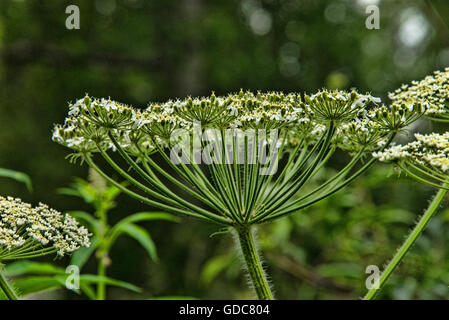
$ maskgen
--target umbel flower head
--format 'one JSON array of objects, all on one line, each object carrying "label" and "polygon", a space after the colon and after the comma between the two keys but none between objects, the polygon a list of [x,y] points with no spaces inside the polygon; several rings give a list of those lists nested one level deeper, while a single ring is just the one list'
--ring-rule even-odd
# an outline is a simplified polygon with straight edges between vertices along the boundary
[{"label": "umbel flower head", "polygon": [[[241,91],[235,94],[173,100],[163,103],[152,103],[144,110],[136,109],[108,99],[97,99],[86,96],[70,106],[64,125],[55,125],[53,140],[73,150],[72,159],[81,158],[107,180],[129,195],[141,201],[169,212],[180,213],[229,226],[248,225],[269,221],[308,206],[336,192],[352,181],[372,164],[373,158],[361,165],[362,159],[388,146],[397,132],[422,115],[421,107],[387,107],[379,104],[380,100],[370,95],[356,92],[322,90],[313,95],[287,94],[278,92],[256,93]],[[325,165],[337,149],[348,151],[350,155],[347,165],[328,181],[311,191],[309,183],[314,175]],[[125,187],[104,172],[93,155],[98,153],[117,173],[130,182],[130,187]],[[162,158],[172,170],[168,171],[158,163]],[[280,161],[284,155],[289,157],[280,167]],[[113,156],[113,152],[121,156],[122,162]],[[185,192],[176,192],[177,187]]]},{"label": "umbel flower head", "polygon": [[436,187],[442,188],[441,184],[445,184],[449,183],[449,132],[441,134],[433,133],[424,135],[420,134],[415,134],[416,140],[404,145],[395,145],[380,152],[376,152],[372,155],[381,161],[394,163],[408,175],[417,180]]},{"label": "umbel flower head", "polygon": [[90,235],[87,229],[79,225],[77,221],[68,214],[64,215],[42,203],[35,207],[21,201],[21,199],[9,197],[5,198],[0,196],[0,262],[10,260],[31,258],[54,253],[60,256],[70,253],[78,249],[82,246],[87,248],[90,244],[89,237]]},{"label": "umbel flower head", "polygon": [[[298,94],[285,94],[276,92],[262,93],[242,92],[218,98],[213,94],[209,97],[170,101],[162,104],[150,104],[144,112],[110,100],[86,97],[69,106],[69,112],[64,125],[56,125],[53,132],[53,140],[81,153],[98,152],[98,148],[113,149],[117,148],[108,136],[111,131],[116,135],[116,139],[122,148],[132,148],[132,144],[145,142],[145,149],[152,150],[156,145],[169,146],[172,133],[179,129],[193,130],[194,124],[199,123],[203,129],[267,129],[283,129],[289,138],[310,139],[320,137],[329,123],[333,122],[335,127],[355,121],[359,121],[359,125],[364,124],[360,120],[368,117],[368,111],[373,112],[378,109],[377,104],[381,100],[368,94],[360,94],[356,92],[332,91],[323,90],[313,95],[305,95],[304,102]],[[381,134],[386,136],[387,129]],[[377,126],[378,132],[383,128]],[[375,129],[372,124],[370,129]]]},{"label": "umbel flower head", "polygon": [[[251,230],[252,226],[277,219],[316,203],[343,188],[366,170],[375,160],[370,154],[388,146],[398,131],[421,115],[413,108],[404,113],[401,109],[379,106],[379,99],[353,91],[349,92],[322,90],[313,95],[285,94],[278,92],[242,92],[220,97],[213,94],[208,97],[192,98],[150,104],[146,110],[135,109],[110,100],[92,98],[87,96],[70,106],[69,113],[64,125],[56,125],[53,134],[53,140],[73,150],[72,160],[81,158],[110,183],[135,199],[168,212],[182,214],[219,224],[236,233],[255,289],[260,299],[272,299],[256,250]],[[348,151],[347,163],[332,177],[317,186],[312,180],[338,149]],[[129,184],[125,185],[110,177],[99,165],[99,156]]]},{"label": "umbel flower head", "polygon": [[435,71],[433,75],[429,75],[420,81],[412,81],[411,84],[405,84],[395,91],[389,94],[390,99],[396,104],[401,104],[410,105],[421,104],[426,110],[426,115],[431,119],[443,121],[449,121],[449,68],[447,68],[443,71]]},{"label": "umbel flower head", "polygon": [[[411,177],[421,182],[440,188],[446,188],[449,181],[449,154],[449,132],[441,134],[437,133],[433,133],[425,135],[419,134],[415,134],[416,140],[404,145],[395,145],[382,151],[373,153],[374,157],[382,161],[395,163],[402,171]],[[437,71],[420,81],[414,81],[408,85],[403,85],[394,92],[389,94],[394,106],[403,106],[405,112],[412,110],[415,114],[424,113],[429,119],[440,121],[449,121],[449,67],[442,71]],[[411,117],[406,115],[405,117],[410,119]]]}]

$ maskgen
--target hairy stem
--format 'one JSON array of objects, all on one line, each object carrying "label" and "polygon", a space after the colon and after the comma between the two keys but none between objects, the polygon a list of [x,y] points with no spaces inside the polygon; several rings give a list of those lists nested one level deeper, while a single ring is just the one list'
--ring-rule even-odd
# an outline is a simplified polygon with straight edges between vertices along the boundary
[{"label": "hairy stem", "polygon": [[404,257],[416,241],[430,220],[436,212],[449,190],[444,189],[440,189],[431,203],[412,231],[407,238],[393,258],[389,263],[379,279],[379,284],[378,288],[374,288],[370,289],[363,299],[366,300],[371,300],[375,298],[378,293],[382,288],[390,276],[400,263]]},{"label": "hairy stem", "polygon": [[16,294],[14,290],[8,282],[4,274],[4,267],[1,263],[0,266],[0,287],[1,289],[4,293],[8,300],[18,300],[18,296]]},{"label": "hairy stem", "polygon": [[258,299],[263,300],[273,300],[273,296],[269,287],[264,271],[262,267],[261,261],[257,252],[255,241],[252,231],[249,226],[241,226],[243,227],[236,228],[242,253],[253,285],[257,295]]}]

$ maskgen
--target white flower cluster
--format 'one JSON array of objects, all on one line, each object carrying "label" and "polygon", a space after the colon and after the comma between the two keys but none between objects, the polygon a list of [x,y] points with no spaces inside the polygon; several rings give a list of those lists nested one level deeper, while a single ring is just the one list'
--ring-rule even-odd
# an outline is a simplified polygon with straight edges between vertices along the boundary
[{"label": "white flower cluster", "polygon": [[388,130],[382,130],[377,122],[373,121],[368,118],[364,118],[362,119],[356,119],[348,123],[343,124],[339,129],[335,138],[335,143],[339,145],[342,149],[350,151],[358,151],[362,150],[369,151],[377,150],[383,147],[387,141],[387,137],[384,133]]},{"label": "white flower cluster", "polygon": [[[192,130],[198,123],[204,131],[209,128],[220,129],[249,129],[280,130],[278,137],[286,137],[289,147],[304,141],[310,144],[319,141],[329,124],[333,123],[336,131],[347,135],[347,139],[340,139],[338,145],[346,149],[360,149],[368,144],[372,144],[367,150],[376,150],[378,143],[378,139],[387,135],[390,129],[374,124],[371,113],[381,108],[378,104],[381,100],[368,94],[360,94],[355,91],[350,92],[322,90],[313,95],[305,95],[303,100],[300,95],[295,93],[285,94],[278,92],[258,93],[244,92],[218,97],[213,94],[207,97],[171,101],[161,104],[150,104],[146,110],[135,109],[108,99],[94,99],[87,96],[69,107],[69,114],[64,125],[56,125],[53,132],[53,140],[74,150],[79,154],[95,152],[100,148],[116,150],[109,134],[113,134],[120,146],[129,153],[136,155],[140,152],[150,153],[154,151],[157,145],[170,146],[170,135],[177,129]],[[401,119],[408,116],[391,109],[386,118],[393,116]],[[356,123],[357,131],[347,129],[349,123]],[[359,141],[364,142],[360,148],[354,145]]]},{"label": "white flower cluster", "polygon": [[432,117],[439,117],[448,118],[449,116],[447,115],[449,99],[449,68],[447,68],[443,71],[437,71],[420,81],[414,81],[409,84],[405,84],[395,91],[389,94],[390,99],[395,103],[413,104],[420,103],[426,108],[426,114]]},{"label": "white flower cluster", "polygon": [[407,146],[397,145],[396,145],[391,146],[391,147],[379,152],[373,152],[373,156],[383,162],[392,162],[405,159],[409,157],[410,155],[408,151],[407,150]]},{"label": "white flower cluster", "polygon": [[414,102],[414,104],[410,103],[409,104],[401,103],[392,103],[389,107],[383,105],[368,112],[368,116],[373,122],[377,123],[380,128],[384,130],[395,131],[399,131],[420,118],[425,112],[425,108],[421,102]]},{"label": "white flower cluster", "polygon": [[351,120],[360,115],[367,112],[366,106],[372,103],[376,105],[381,102],[381,99],[367,94],[366,95],[360,94],[355,91],[348,92],[342,91],[334,91],[322,90],[310,96],[306,95],[305,96],[306,107],[320,120],[326,122],[331,120],[334,121],[346,121]]},{"label": "white flower cluster", "polygon": [[70,253],[78,249],[82,246],[87,247],[90,245],[88,230],[79,224],[74,218],[67,214],[63,215],[59,212],[41,203],[36,207],[32,207],[30,204],[22,202],[21,199],[9,197],[5,198],[0,196],[0,262],[4,255],[15,258],[27,255],[31,256],[36,247],[49,247],[48,253],[55,252],[62,257],[65,253]]},{"label": "white flower cluster", "polygon": [[441,134],[433,133],[425,135],[419,134],[415,134],[416,140],[405,145],[396,145],[386,149],[382,152],[377,152],[373,153],[373,156],[384,162],[400,162],[406,164],[419,165],[421,169],[426,170],[439,172],[447,174],[449,170],[449,132]]}]

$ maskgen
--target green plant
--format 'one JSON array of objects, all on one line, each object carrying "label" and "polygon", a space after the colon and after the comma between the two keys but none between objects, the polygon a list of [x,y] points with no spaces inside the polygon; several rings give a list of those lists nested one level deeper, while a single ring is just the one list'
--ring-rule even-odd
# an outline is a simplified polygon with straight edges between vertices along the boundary
[{"label": "green plant", "polygon": [[81,247],[88,247],[90,244],[89,238],[90,234],[86,228],[79,226],[77,221],[68,214],[63,215],[59,212],[41,203],[35,207],[21,201],[21,199],[9,197],[5,198],[0,196],[0,286],[5,296],[9,299],[17,299],[17,295],[4,276],[4,263],[8,261],[26,259],[40,257],[45,255],[54,254],[62,256],[73,252]]},{"label": "green plant", "polygon": [[[264,254],[266,264],[270,266],[272,280],[282,284],[276,287],[277,296],[293,299],[357,299],[365,293],[366,266],[388,258],[396,243],[403,241],[403,234],[415,218],[413,211],[413,199],[417,199],[425,187],[411,189],[406,193],[400,191],[410,186],[410,181],[406,178],[391,182],[392,167],[378,164],[373,166],[362,178],[347,186],[344,190],[296,214],[263,226],[258,231],[259,248]],[[426,237],[409,261],[392,280],[383,297],[398,298],[405,295],[427,299],[445,297],[437,295],[437,289],[447,276],[446,267],[447,251],[444,246],[447,237],[443,236],[446,224],[442,217],[434,222],[433,230],[439,230],[438,234],[432,233]],[[239,282],[241,269],[238,258],[225,237],[221,237],[214,256],[210,257],[204,265],[201,275],[202,285],[206,287],[208,295],[222,297],[220,290],[225,286]],[[310,191],[335,174],[335,168],[326,168],[313,178]],[[420,283],[420,290],[406,290],[403,285],[415,279]],[[236,296],[243,299],[248,297],[247,290],[236,290]],[[435,251],[428,249],[433,241]],[[437,237],[443,245],[435,243]],[[400,206],[406,202],[409,207]]]},{"label": "green plant", "polygon": [[[0,298],[11,298],[16,299],[18,295],[15,291],[19,292],[22,297],[31,294],[55,289],[66,288],[67,274],[65,269],[49,264],[34,262],[26,260],[20,260],[9,264],[0,266],[2,283],[7,293],[0,291]],[[80,290],[90,297],[95,299],[95,294],[89,284],[92,283],[103,283],[121,287],[138,292],[141,290],[130,284],[105,277],[95,276],[96,275],[81,274],[79,280]],[[0,176],[10,178],[25,184],[28,190],[32,192],[32,183],[30,178],[27,174],[13,170],[0,168]],[[15,277],[13,284],[11,286],[6,279],[10,277]],[[90,249],[88,248],[80,248],[81,251]],[[17,280],[16,276],[25,276]]]},{"label": "green plant", "polygon": [[[86,162],[105,179],[128,195],[150,206],[216,223],[235,233],[258,299],[273,299],[272,294],[262,267],[253,232],[254,227],[294,213],[326,198],[345,187],[373,164],[376,158],[369,158],[371,152],[386,148],[398,132],[423,114],[422,104],[417,103],[413,108],[400,104],[394,104],[390,107],[377,105],[378,99],[355,92],[333,91],[324,90],[312,95],[261,93],[242,92],[224,97],[189,98],[185,100],[170,101],[164,104],[152,104],[144,112],[107,99],[93,99],[87,96],[69,107],[69,115],[63,126],[57,125],[53,132],[53,140],[75,151],[68,157],[73,161],[79,159]],[[346,163],[335,175],[311,190],[306,190],[311,178],[319,172],[334,154],[339,154],[338,149],[349,152],[349,159],[345,156]],[[100,168],[93,154],[98,154],[140,193],[117,182]],[[111,157],[109,151],[117,151],[124,163]],[[164,160],[170,171],[160,166],[158,158]],[[125,168],[131,167],[136,175],[132,176]],[[177,188],[184,193],[175,192],[172,188]]]},{"label": "green plant", "polygon": [[[379,281],[379,287],[371,289],[364,298],[369,300],[374,298],[411,248],[439,208],[449,190],[449,131],[443,134],[433,133],[425,135],[415,134],[416,140],[404,145],[393,146],[381,152],[374,153],[374,156],[385,162],[392,162],[402,172],[419,182],[438,188],[438,192],[423,215],[385,269]],[[449,122],[449,67],[444,72],[436,71],[433,76],[428,76],[419,82],[415,81],[390,94],[390,98],[396,103],[401,103],[405,105],[413,105],[417,103],[421,103],[426,106],[426,116],[435,121]]]},{"label": "green plant", "polygon": [[[92,243],[90,247],[79,250],[73,254],[71,263],[78,266],[81,269],[94,252],[98,262],[97,272],[97,276],[102,277],[106,277],[107,269],[111,262],[109,255],[112,248],[118,238],[122,235],[126,235],[134,239],[146,250],[148,254],[154,261],[158,260],[156,247],[149,233],[143,228],[135,223],[153,220],[162,220],[176,222],[177,218],[167,213],[151,212],[139,212],[130,215],[113,225],[110,224],[108,217],[110,213],[116,206],[115,198],[121,193],[120,189],[113,185],[109,185],[98,173],[91,169],[89,172],[89,181],[77,178],[70,188],[63,188],[59,189],[60,193],[81,198],[87,203],[93,206],[95,211],[93,215],[84,211],[71,211],[70,214],[85,222],[93,232]],[[106,297],[106,288],[107,282],[98,282],[95,299],[103,301]]]},{"label": "green plant", "polygon": [[140,293],[141,289],[129,283],[103,276],[88,274],[79,274],[77,281],[79,285],[79,289],[73,286],[67,288],[67,282],[70,275],[65,268],[60,267],[53,264],[23,260],[11,263],[5,266],[4,270],[6,277],[14,277],[13,286],[23,297],[34,294],[59,289],[69,289],[78,294],[83,293],[91,299],[96,299],[96,293],[91,284],[97,285],[103,283],[110,286],[114,286]]},{"label": "green plant", "polygon": [[25,173],[9,169],[4,168],[0,168],[0,177],[10,178],[11,179],[24,183],[28,190],[28,191],[32,192],[32,183],[30,177],[26,174]]}]

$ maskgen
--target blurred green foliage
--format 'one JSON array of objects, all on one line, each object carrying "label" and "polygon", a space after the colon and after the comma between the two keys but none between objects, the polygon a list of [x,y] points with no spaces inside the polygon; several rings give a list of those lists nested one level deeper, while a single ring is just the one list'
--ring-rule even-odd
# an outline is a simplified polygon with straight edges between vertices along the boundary
[{"label": "blurred green foliage", "polygon": [[[77,177],[71,187],[58,189],[59,193],[65,195],[74,196],[93,206],[94,210],[94,214],[84,211],[69,211],[68,213],[86,226],[92,232],[91,245],[87,248],[81,248],[73,253],[70,264],[76,266],[81,270],[89,259],[95,255],[97,262],[97,276],[101,277],[105,277],[107,273],[107,269],[112,262],[110,258],[110,252],[116,244],[117,240],[123,236],[129,237],[135,240],[147,253],[153,261],[158,261],[158,258],[156,246],[149,233],[142,227],[137,224],[155,220],[163,220],[175,222],[177,218],[167,213],[155,212],[144,212],[130,213],[124,218],[113,225],[109,222],[110,211],[116,207],[115,199],[122,192],[118,188],[112,185],[108,185],[106,180],[101,177],[95,170],[91,169],[89,171],[88,181]],[[107,297],[106,282],[99,282],[97,286],[95,295],[88,295],[90,299],[105,300]]]},{"label": "blurred green foliage", "polygon": [[[75,176],[86,177],[87,168],[74,165],[63,159],[68,152],[50,140],[52,123],[60,123],[66,114],[67,101],[73,101],[87,93],[143,107],[149,101],[161,101],[189,95],[223,94],[241,89],[296,91],[312,92],[323,87],[366,90],[385,99],[387,91],[449,65],[449,3],[444,0],[377,0],[244,0],[240,1],[170,0],[85,0],[55,1],[33,0],[1,0],[0,6],[0,166],[29,173],[33,181],[34,192],[29,194],[23,185],[0,179],[0,193],[21,197],[30,202],[42,201],[60,210],[88,210],[88,205],[55,193],[56,189],[69,184]],[[315,207],[260,229],[259,236],[267,267],[272,275],[276,297],[288,299],[323,298],[356,299],[364,294],[365,267],[370,264],[383,265],[392,254],[425,206],[434,191],[405,180],[388,177],[386,167],[379,166],[352,186]],[[179,225],[153,221],[148,228],[157,246],[160,260],[157,264],[131,239],[122,239],[111,252],[110,277],[132,283],[139,283],[145,292],[135,295],[121,289],[110,289],[111,298],[128,298],[170,296],[190,296],[202,298],[249,298],[252,294],[241,284],[245,277],[238,263],[239,257],[230,250],[233,239],[228,234],[209,237],[218,228],[184,218]],[[445,210],[434,219],[382,294],[381,298],[448,298],[449,273],[446,243],[449,211]],[[150,209],[120,194],[115,215],[110,217],[113,224],[130,212],[146,211]],[[381,15],[380,30],[365,29],[366,4],[378,3]],[[81,12],[81,30],[67,30],[65,9],[68,4],[77,4]],[[88,273],[95,273],[95,263],[85,265]],[[59,292],[67,298],[78,298],[69,292]],[[429,123],[422,122],[419,129],[429,130]],[[64,260],[56,262],[64,267],[69,262]]]},{"label": "blurred green foliage", "polygon": [[[71,269],[67,273],[67,269],[50,264],[32,261],[22,260],[13,263],[5,267],[7,276],[13,280],[13,286],[15,291],[19,293],[21,298],[25,298],[40,293],[59,289],[66,290],[67,282],[73,285],[76,283],[67,277],[74,274]],[[81,293],[92,299],[96,298],[92,285],[98,285],[102,284],[119,287],[139,293],[143,291],[138,287],[125,282],[109,278],[103,275],[79,274],[79,289],[72,288],[74,292],[81,295]],[[3,291],[0,294],[0,300],[3,300]]]}]

